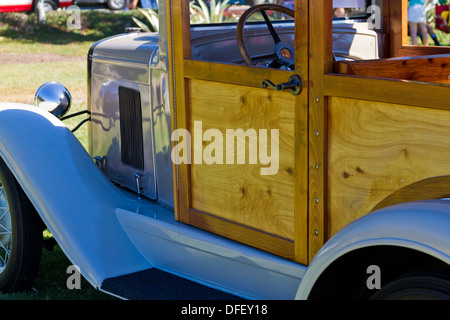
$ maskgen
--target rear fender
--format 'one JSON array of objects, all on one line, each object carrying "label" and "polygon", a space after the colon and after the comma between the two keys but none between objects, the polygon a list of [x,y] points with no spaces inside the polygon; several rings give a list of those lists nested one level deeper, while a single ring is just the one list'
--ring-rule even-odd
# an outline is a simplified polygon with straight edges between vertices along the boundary
[{"label": "rear fender", "polygon": [[329,240],[321,249],[310,264],[297,293],[296,299],[307,299],[317,280],[335,261],[347,254],[354,251],[375,246],[394,246],[411,249],[425,254],[450,265],[450,239],[449,235],[450,225],[450,200],[430,200],[405,203],[385,208],[366,215],[345,227]]}]

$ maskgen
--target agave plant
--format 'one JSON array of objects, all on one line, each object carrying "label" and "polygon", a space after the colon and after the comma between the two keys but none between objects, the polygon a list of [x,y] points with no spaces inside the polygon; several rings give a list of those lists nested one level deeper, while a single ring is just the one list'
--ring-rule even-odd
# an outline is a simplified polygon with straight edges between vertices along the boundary
[{"label": "agave plant", "polygon": [[[190,19],[192,24],[213,23],[222,23],[224,19],[223,19],[225,10],[229,7],[229,0],[220,1],[216,2],[216,0],[211,0],[209,6],[202,0],[190,1]],[[144,23],[135,17],[132,17],[133,21],[145,32],[159,31],[159,21],[158,14],[154,10],[150,9],[144,10],[140,7],[139,10],[146,18],[150,24],[153,29],[152,30]]]},{"label": "agave plant", "polygon": [[150,30],[150,28],[144,23],[138,19],[134,17],[132,17],[133,21],[144,31],[147,32],[155,32],[159,31],[159,18],[157,13],[152,9],[143,10],[142,8],[138,8],[140,12],[144,15],[150,24],[153,29],[154,30]]},{"label": "agave plant", "polygon": [[222,23],[224,15],[225,10],[229,7],[229,0],[221,1],[216,2],[215,0],[211,0],[209,6],[202,0],[195,1],[190,1],[190,15],[191,23],[195,24],[198,23]]}]

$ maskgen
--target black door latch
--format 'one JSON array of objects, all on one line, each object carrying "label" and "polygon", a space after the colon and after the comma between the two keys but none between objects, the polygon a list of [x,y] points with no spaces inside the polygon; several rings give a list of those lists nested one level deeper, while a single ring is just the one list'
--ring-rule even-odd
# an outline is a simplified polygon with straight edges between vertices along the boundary
[{"label": "black door latch", "polygon": [[282,91],[289,90],[291,94],[295,95],[299,95],[302,89],[302,82],[300,76],[299,76],[295,74],[290,77],[288,82],[282,83],[275,85],[274,83],[267,79],[262,82],[262,87],[265,88],[270,88],[277,91]]}]

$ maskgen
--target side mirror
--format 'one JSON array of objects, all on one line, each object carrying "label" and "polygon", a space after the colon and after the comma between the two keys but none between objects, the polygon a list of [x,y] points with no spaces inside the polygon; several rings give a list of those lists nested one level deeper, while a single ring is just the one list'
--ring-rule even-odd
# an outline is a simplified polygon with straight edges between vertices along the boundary
[{"label": "side mirror", "polygon": [[41,109],[49,112],[59,118],[63,117],[70,110],[71,104],[72,99],[70,93],[64,86],[59,83],[55,82],[47,82],[40,87],[36,92],[34,101],[36,106]]}]

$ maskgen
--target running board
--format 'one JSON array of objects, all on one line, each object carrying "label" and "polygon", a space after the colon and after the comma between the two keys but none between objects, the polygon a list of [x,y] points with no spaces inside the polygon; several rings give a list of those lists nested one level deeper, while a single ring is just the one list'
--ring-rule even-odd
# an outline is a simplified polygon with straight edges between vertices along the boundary
[{"label": "running board", "polygon": [[132,300],[236,300],[241,298],[203,285],[192,281],[155,268],[145,270],[121,276],[105,279],[102,284],[100,290],[123,299]]},{"label": "running board", "polygon": [[175,221],[173,212],[156,204],[152,204],[147,201],[140,201],[138,209],[128,210],[116,208],[116,215],[118,220],[137,250],[148,260],[150,266],[126,272],[112,274],[103,278],[105,279],[155,268],[200,284],[209,288],[213,288],[245,299],[270,300],[287,300],[294,299],[301,281],[306,271],[306,266],[284,259],[213,234]]}]

